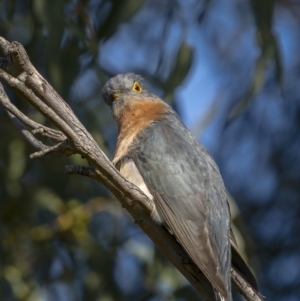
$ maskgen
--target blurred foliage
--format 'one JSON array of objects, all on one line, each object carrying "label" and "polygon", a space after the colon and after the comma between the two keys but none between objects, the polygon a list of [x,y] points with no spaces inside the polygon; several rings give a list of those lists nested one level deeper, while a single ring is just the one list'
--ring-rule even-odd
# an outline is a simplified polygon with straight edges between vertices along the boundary
[{"label": "blurred foliage", "polygon": [[[231,200],[232,218],[240,246],[256,271],[262,292],[270,300],[297,301],[300,294],[299,217],[300,208],[299,99],[300,58],[299,54],[300,4],[297,0],[258,1],[166,0],[65,0],[57,1],[35,0],[1,0],[0,5],[0,35],[11,41],[16,40],[23,44],[36,68],[70,104],[77,115],[107,154],[112,156],[117,132],[109,110],[101,98],[101,89],[106,80],[114,74],[128,71],[142,74],[153,91],[168,100],[195,130],[217,160],[227,186],[237,205]],[[13,125],[4,110],[0,107],[0,300],[11,301],[78,300],[117,301],[200,300],[196,294],[177,271],[166,261],[103,186],[89,179],[77,176],[65,176],[62,169],[64,164],[86,164],[79,156],[61,159],[49,157],[37,160],[29,160],[29,154],[33,151]],[[48,124],[44,117],[7,90],[11,99],[23,112],[36,121]],[[242,300],[236,293],[235,300]]]}]

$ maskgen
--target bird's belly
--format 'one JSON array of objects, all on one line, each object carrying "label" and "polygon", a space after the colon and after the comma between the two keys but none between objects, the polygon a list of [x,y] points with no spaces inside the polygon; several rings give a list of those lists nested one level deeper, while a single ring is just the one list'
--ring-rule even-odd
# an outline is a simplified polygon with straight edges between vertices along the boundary
[{"label": "bird's belly", "polygon": [[153,208],[154,208],[151,214],[151,218],[157,223],[159,224],[163,224],[164,220],[161,214],[159,213],[155,204],[153,195],[151,194],[142,177],[134,162],[131,160],[129,160],[122,165],[120,169],[120,172],[123,177],[130,182],[134,184],[140,189],[141,189],[144,194],[153,202]]}]

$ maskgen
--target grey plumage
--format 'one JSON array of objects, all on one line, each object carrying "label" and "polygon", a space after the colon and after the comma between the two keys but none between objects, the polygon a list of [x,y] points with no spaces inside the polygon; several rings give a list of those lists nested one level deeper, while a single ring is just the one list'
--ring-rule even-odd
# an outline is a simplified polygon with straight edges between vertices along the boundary
[{"label": "grey plumage", "polygon": [[[149,92],[139,76],[132,74],[124,74],[111,79],[103,88],[103,98],[112,108],[113,114],[118,123],[119,129],[119,134],[116,152],[113,161],[122,174],[138,186],[154,201],[156,210],[153,214],[153,219],[166,227],[175,237],[205,276],[203,282],[211,301],[231,300],[231,242],[233,246],[233,262],[237,264],[238,272],[257,290],[256,280],[240,255],[234,241],[234,236],[230,241],[230,214],[224,184],[216,164],[201,144],[182,123],[171,107],[164,103],[156,96]],[[138,82],[138,90],[133,88]]]}]

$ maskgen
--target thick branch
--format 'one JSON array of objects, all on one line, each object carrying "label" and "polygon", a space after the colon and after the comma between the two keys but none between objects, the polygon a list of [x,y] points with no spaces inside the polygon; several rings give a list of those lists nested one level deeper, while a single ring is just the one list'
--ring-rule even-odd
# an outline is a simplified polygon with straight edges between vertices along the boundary
[{"label": "thick branch", "polygon": [[[16,42],[9,43],[4,39],[0,37],[0,49],[4,52],[8,52],[7,60],[1,62],[5,70],[0,70],[0,79],[24,99],[36,108],[62,132],[55,131],[40,125],[36,124],[10,105],[5,107],[28,127],[35,129],[34,133],[38,132],[56,135],[58,144],[52,147],[44,149],[40,147],[41,151],[33,156],[38,156],[58,151],[63,154],[67,149],[72,153],[79,153],[90,163],[91,167],[67,167],[67,173],[75,173],[91,177],[104,184],[116,197],[128,211],[134,219],[144,231],[153,241],[161,251],[190,282],[205,300],[212,300],[211,296],[207,296],[202,273],[170,233],[160,226],[154,223],[150,217],[154,204],[134,185],[123,178],[99,147],[93,138],[77,118],[69,106],[37,71],[30,62],[23,46]],[[259,296],[254,292],[250,295],[247,290],[251,289],[238,274],[232,272],[232,279],[243,295],[249,301],[258,301],[253,296]]]}]

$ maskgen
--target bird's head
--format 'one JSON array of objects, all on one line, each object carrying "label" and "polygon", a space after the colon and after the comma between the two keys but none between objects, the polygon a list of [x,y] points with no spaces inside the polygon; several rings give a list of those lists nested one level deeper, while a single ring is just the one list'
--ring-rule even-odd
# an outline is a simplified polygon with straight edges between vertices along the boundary
[{"label": "bird's head", "polygon": [[116,101],[122,100],[122,98],[127,97],[131,97],[140,96],[144,95],[148,91],[145,85],[144,85],[142,77],[136,74],[132,73],[128,73],[124,74],[120,74],[110,79],[104,86],[102,90],[102,94],[105,101],[108,105],[112,105]]},{"label": "bird's head", "polygon": [[159,98],[151,93],[150,93],[143,81],[142,77],[136,74],[132,73],[128,73],[124,74],[120,74],[110,79],[104,86],[102,90],[103,99],[107,104],[111,106],[113,114],[116,119],[125,111],[127,111],[131,108],[138,103],[146,105],[146,102],[151,102]]}]

